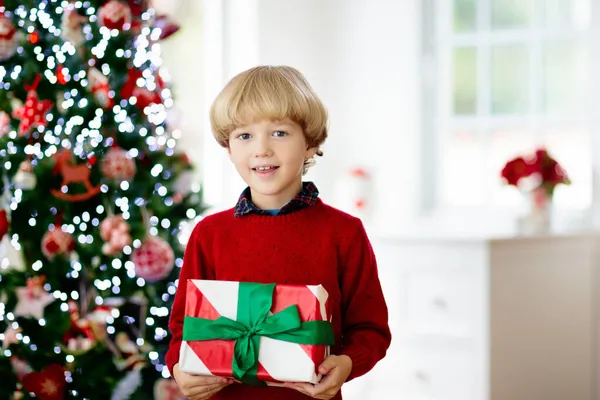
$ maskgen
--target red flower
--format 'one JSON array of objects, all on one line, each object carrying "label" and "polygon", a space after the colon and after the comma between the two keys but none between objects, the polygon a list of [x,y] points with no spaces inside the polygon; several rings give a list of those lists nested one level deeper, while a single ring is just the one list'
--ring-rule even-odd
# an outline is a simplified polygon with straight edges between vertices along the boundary
[{"label": "red flower", "polygon": [[517,186],[520,179],[529,175],[530,173],[530,169],[527,163],[524,158],[519,157],[507,162],[501,173],[502,178],[506,181],[507,184]]},{"label": "red flower", "polygon": [[538,175],[540,179],[540,183],[539,187],[543,188],[551,195],[558,184],[569,184],[570,182],[565,170],[562,167],[554,158],[552,158],[546,149],[542,148],[536,150],[533,156],[525,158],[521,157],[516,158],[507,162],[501,173],[502,177],[507,184],[516,186],[521,178],[533,175]]}]

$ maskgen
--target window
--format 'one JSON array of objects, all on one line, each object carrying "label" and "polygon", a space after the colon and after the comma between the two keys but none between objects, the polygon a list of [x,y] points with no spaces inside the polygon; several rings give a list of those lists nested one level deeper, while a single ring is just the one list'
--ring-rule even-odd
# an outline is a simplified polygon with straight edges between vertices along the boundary
[{"label": "window", "polygon": [[425,143],[425,162],[435,165],[431,171],[434,177],[425,191],[431,205],[439,207],[482,206],[489,207],[511,207],[520,203],[522,197],[515,189],[504,186],[499,177],[501,168],[508,159],[544,145],[564,166],[572,180],[572,185],[558,188],[555,197],[556,208],[580,210],[590,207],[592,199],[592,162],[590,128],[589,91],[590,84],[591,0],[429,0],[423,20],[433,21],[425,25],[425,60],[435,66],[431,81],[426,79],[425,98],[429,105],[425,104],[424,128],[429,131],[429,141]]}]

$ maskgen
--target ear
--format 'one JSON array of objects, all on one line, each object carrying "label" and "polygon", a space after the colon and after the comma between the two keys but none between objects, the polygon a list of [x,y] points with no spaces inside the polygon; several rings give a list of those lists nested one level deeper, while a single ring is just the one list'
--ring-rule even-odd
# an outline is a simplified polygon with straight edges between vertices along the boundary
[{"label": "ear", "polygon": [[316,147],[310,147],[309,149],[308,147],[305,153],[305,159],[308,159],[313,158],[318,150],[318,148]]}]

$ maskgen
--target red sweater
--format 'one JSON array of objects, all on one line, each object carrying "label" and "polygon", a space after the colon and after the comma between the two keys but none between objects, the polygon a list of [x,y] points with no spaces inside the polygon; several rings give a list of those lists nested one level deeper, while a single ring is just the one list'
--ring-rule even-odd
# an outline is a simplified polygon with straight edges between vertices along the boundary
[{"label": "red sweater", "polygon": [[[253,214],[235,218],[232,209],[206,217],[195,227],[187,246],[179,279],[180,283],[190,278],[306,285],[322,284],[328,292],[331,305],[336,345],[332,349],[332,354],[346,354],[353,360],[353,368],[349,380],[367,373],[384,357],[391,341],[387,308],[380,285],[375,257],[361,221],[325,204],[318,198],[315,205],[286,215],[268,216]],[[221,391],[213,399],[276,400],[305,400],[306,396],[291,389],[268,387],[254,387],[234,383]],[[178,363],[185,307],[185,285],[180,284],[174,301],[169,326],[172,336],[165,362],[172,374],[174,365]],[[341,393],[333,399],[341,399]]]}]

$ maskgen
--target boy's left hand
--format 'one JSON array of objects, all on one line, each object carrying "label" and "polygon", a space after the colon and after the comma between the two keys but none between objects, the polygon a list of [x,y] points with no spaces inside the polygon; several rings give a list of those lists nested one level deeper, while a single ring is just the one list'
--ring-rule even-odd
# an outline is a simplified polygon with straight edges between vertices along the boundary
[{"label": "boy's left hand", "polygon": [[331,399],[338,393],[343,384],[351,373],[353,364],[351,358],[345,355],[338,356],[334,355],[330,355],[323,361],[319,367],[319,373],[325,375],[319,383],[315,385],[307,383],[286,383],[285,386],[296,390],[310,397],[318,399]]}]

